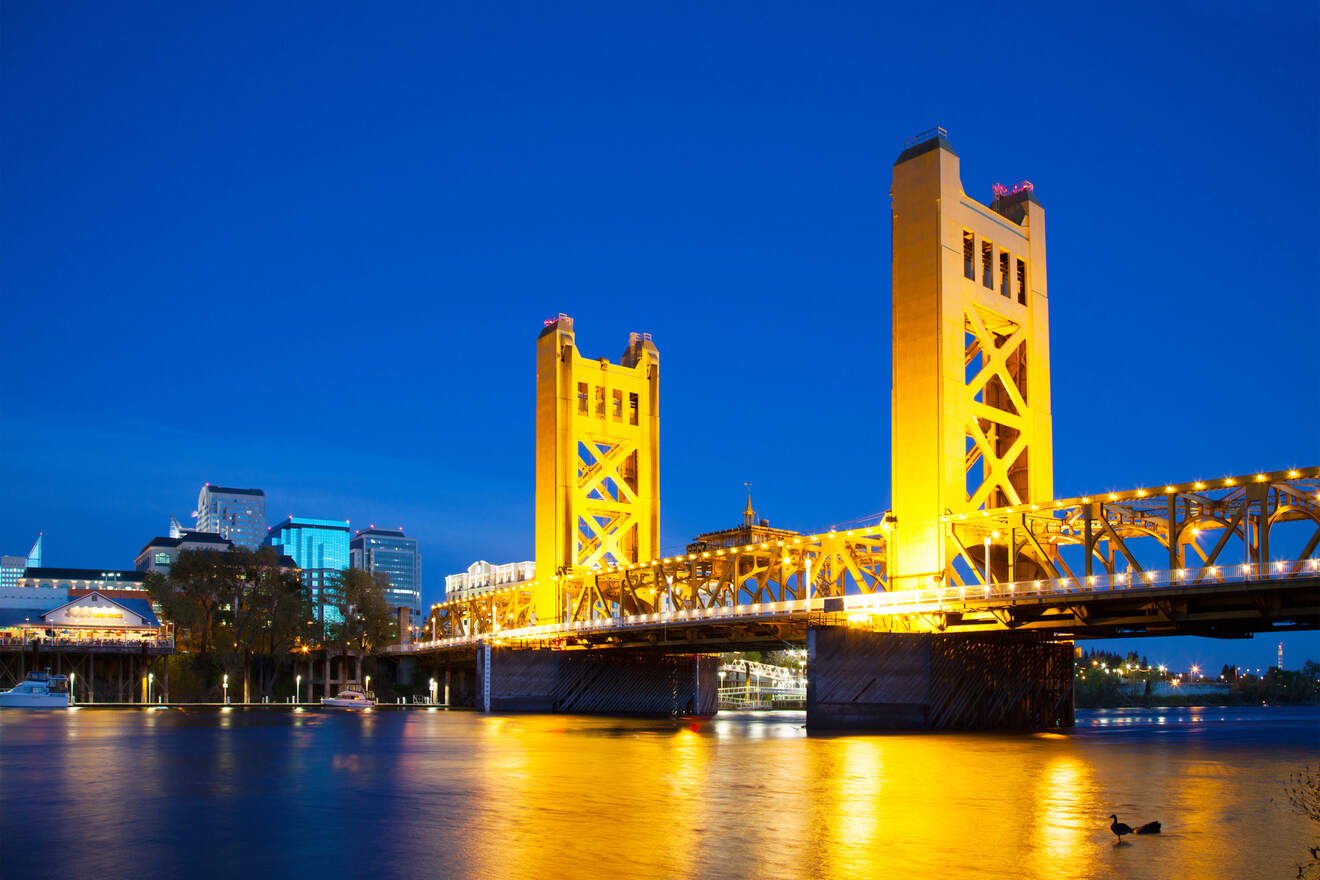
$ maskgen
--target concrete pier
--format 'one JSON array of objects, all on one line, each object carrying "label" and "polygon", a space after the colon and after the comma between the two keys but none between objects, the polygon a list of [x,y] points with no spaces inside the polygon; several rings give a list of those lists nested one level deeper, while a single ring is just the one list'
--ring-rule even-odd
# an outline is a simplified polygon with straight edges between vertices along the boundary
[{"label": "concrete pier", "polygon": [[1074,725],[1072,674],[1073,645],[1014,635],[956,636],[881,633],[840,627],[812,627],[808,632],[807,727],[811,731],[907,729],[1042,729]]},{"label": "concrete pier", "polygon": [[541,712],[575,714],[666,716],[714,715],[717,711],[718,657],[707,655],[682,655],[619,651],[565,651],[503,648],[480,645],[476,660],[476,708],[490,712]]}]

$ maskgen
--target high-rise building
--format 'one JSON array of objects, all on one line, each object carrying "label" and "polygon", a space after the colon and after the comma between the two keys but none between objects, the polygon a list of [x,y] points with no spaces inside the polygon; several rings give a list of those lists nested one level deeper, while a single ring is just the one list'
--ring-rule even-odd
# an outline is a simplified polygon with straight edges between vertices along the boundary
[{"label": "high-rise building", "polygon": [[413,622],[421,619],[421,557],[415,538],[406,537],[401,529],[379,528],[372,526],[357,532],[350,542],[351,566],[372,573],[382,572],[388,576],[390,585],[386,591],[386,600],[395,612],[400,607],[409,607]]},{"label": "high-rise building", "polygon": [[23,576],[26,568],[40,568],[42,564],[42,549],[43,533],[39,535],[26,556],[7,556],[0,557],[0,588],[9,587],[14,587]]},{"label": "high-rise building", "polygon": [[303,583],[308,587],[315,609],[316,619],[324,625],[342,622],[342,616],[335,605],[337,576],[350,565],[349,536],[349,521],[291,517],[271,527],[265,540],[266,544],[276,547],[294,560],[302,574]]},{"label": "high-rise building", "polygon": [[197,531],[218,534],[239,546],[254,550],[260,547],[266,535],[265,495],[263,490],[220,487],[208,483],[203,486],[199,495],[195,513]]}]

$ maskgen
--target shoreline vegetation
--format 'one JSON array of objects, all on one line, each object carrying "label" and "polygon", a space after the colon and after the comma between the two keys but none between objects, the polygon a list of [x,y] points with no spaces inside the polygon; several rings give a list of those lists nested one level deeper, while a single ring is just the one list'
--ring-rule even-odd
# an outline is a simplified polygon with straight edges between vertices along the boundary
[{"label": "shoreline vegetation", "polygon": [[[226,692],[233,703],[285,702],[296,690],[298,673],[306,669],[309,653],[326,652],[333,658],[362,654],[364,673],[375,673],[374,651],[397,640],[397,624],[383,594],[388,582],[384,577],[349,568],[327,575],[316,597],[297,571],[283,566],[278,552],[265,546],[257,551],[183,551],[166,575],[148,574],[146,585],[152,597],[176,628],[176,653],[168,658],[170,703],[222,702]],[[385,699],[393,700],[396,692],[382,676],[378,689]],[[310,681],[303,685],[303,693],[309,693]]]},{"label": "shoreline vegetation", "polygon": [[1097,651],[1084,654],[1077,661],[1074,673],[1075,707],[1082,708],[1233,706],[1286,705],[1297,706],[1320,706],[1320,663],[1308,659],[1298,671],[1272,667],[1259,676],[1228,665],[1222,667],[1218,676],[1185,676],[1151,664],[1133,652],[1124,657],[1108,652]]}]

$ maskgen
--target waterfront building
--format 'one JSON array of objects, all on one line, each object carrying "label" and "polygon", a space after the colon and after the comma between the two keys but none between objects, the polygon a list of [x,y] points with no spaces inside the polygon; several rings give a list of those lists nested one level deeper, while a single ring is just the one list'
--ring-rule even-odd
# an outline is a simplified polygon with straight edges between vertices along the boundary
[{"label": "waterfront building", "polygon": [[686,552],[690,554],[762,543],[783,541],[799,536],[799,532],[771,527],[766,519],[757,520],[749,491],[741,526],[699,534],[692,542],[687,545]]},{"label": "waterfront building", "polygon": [[48,587],[63,588],[74,594],[89,592],[122,592],[145,593],[145,574],[137,571],[40,567],[27,569],[18,583],[19,587],[37,588]]},{"label": "waterfront building", "polygon": [[0,557],[0,588],[14,586],[27,568],[32,567],[40,567],[42,563],[42,548],[43,534],[39,534],[27,556],[7,556]]},{"label": "waterfront building", "polygon": [[468,567],[468,571],[446,576],[445,600],[460,600],[507,587],[518,585],[532,581],[535,576],[535,561],[526,561],[496,565],[480,559]]},{"label": "waterfront building", "polygon": [[342,616],[336,606],[337,597],[334,592],[337,586],[338,577],[350,564],[349,521],[308,518],[292,516],[270,528],[265,544],[275,547],[291,558],[300,570],[303,582],[308,588],[318,622],[324,625],[342,622]]},{"label": "waterfront building", "polygon": [[373,525],[356,533],[350,542],[350,556],[352,567],[372,573],[384,573],[389,579],[389,586],[386,590],[386,599],[395,613],[402,607],[408,607],[412,621],[421,620],[421,556],[415,538],[406,537],[402,529],[377,528]]},{"label": "waterfront building", "polygon": [[157,642],[168,639],[168,631],[160,622],[149,600],[143,596],[111,595],[100,590],[59,598],[52,592],[49,598],[50,604],[43,608],[0,605],[0,639],[13,640],[23,645],[36,638],[51,646],[92,642],[99,644]]},{"label": "waterfront building", "polygon": [[203,486],[199,495],[195,514],[197,531],[218,534],[232,541],[235,545],[254,550],[260,547],[267,533],[266,526],[265,496],[263,490],[222,487],[207,483]]},{"label": "waterfront building", "polygon": [[234,543],[218,534],[186,530],[180,530],[178,535],[155,537],[140,551],[135,560],[135,571],[168,574],[172,565],[182,551],[203,550],[229,551],[234,549]]}]

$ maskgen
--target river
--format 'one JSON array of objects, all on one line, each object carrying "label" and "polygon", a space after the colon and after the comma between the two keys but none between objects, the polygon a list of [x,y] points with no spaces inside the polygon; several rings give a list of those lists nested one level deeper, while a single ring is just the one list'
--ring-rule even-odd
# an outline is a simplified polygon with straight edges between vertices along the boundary
[{"label": "river", "polygon": [[[0,876],[82,878],[211,877],[700,878],[906,877],[1047,878],[1292,878],[1320,831],[1289,808],[1284,788],[1292,772],[1320,760],[1320,709],[1215,708],[1080,711],[1077,728],[1063,734],[905,734],[806,736],[801,713],[725,713],[710,721],[681,722],[552,716],[486,716],[466,711],[384,710],[361,714],[279,709],[0,711]],[[1114,845],[1108,815],[1134,825],[1158,818],[1165,831]]]}]

